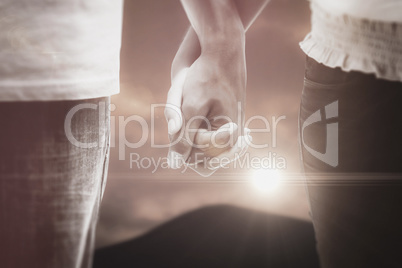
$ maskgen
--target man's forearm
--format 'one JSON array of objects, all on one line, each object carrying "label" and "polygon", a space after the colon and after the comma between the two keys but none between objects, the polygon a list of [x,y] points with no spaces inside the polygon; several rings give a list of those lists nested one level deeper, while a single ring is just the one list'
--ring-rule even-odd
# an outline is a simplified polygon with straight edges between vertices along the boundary
[{"label": "man's forearm", "polygon": [[[172,71],[171,69],[172,80],[180,70],[191,66],[192,63],[199,57],[201,52],[201,48],[198,37],[192,26],[190,26],[172,64]],[[269,1],[270,0],[233,0],[234,4],[236,5],[237,11],[243,25],[244,31],[247,31],[252,24],[264,8]]]},{"label": "man's forearm", "polygon": [[238,46],[242,46],[244,42],[244,28],[238,12],[233,0],[181,0],[182,4],[186,12],[188,18],[192,26],[198,37],[201,48],[201,53],[208,51],[223,50],[221,49],[229,50],[233,48],[237,49]]}]

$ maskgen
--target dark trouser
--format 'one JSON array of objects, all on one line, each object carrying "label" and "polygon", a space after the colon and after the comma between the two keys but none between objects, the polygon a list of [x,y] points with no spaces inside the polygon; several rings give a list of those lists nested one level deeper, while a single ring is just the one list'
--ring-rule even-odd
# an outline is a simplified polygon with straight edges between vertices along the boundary
[{"label": "dark trouser", "polygon": [[[32,267],[44,268],[48,267],[67,268],[90,267],[94,243],[94,234],[99,206],[106,180],[109,147],[109,113],[101,109],[108,106],[109,97],[89,100],[42,102],[0,102],[0,267],[7,268]],[[71,117],[71,125],[65,120],[70,110],[78,105],[82,108]],[[66,136],[65,128],[71,130],[70,138],[76,145],[72,144]],[[87,148],[77,147],[77,142],[92,144]]]},{"label": "dark trouser", "polygon": [[357,72],[344,72],[338,68],[332,69],[318,63],[309,57],[306,63],[306,72],[300,112],[300,128],[301,154],[307,181],[307,185],[319,256],[322,268],[373,267],[402,267],[402,110],[402,83],[377,79],[373,76]]}]

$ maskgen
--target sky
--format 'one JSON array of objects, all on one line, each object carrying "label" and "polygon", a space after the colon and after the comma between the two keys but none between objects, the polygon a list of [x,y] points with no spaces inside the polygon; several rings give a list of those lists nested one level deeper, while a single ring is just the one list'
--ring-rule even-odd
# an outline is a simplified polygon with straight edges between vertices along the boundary
[{"label": "sky", "polygon": [[[248,158],[264,159],[270,166],[267,172],[256,175],[256,168],[233,166],[219,171],[209,178],[204,178],[190,170],[170,170],[166,168],[167,148],[153,148],[151,136],[158,145],[168,144],[167,125],[161,108],[152,109],[152,104],[164,104],[170,84],[170,69],[171,63],[189,24],[179,0],[125,0],[121,57],[121,93],[112,98],[115,109],[112,113],[112,144],[108,179],[97,232],[97,247],[103,246],[135,237],[172,218],[186,212],[206,205],[231,204],[301,219],[309,220],[308,204],[300,176],[297,134],[297,121],[300,98],[303,86],[304,66],[305,57],[298,44],[310,30],[308,1],[299,0],[272,0],[246,34],[246,50],[248,81],[247,86],[246,119],[255,116],[264,117],[272,128],[274,119],[283,116],[276,129],[276,146],[274,146],[274,131],[267,133],[251,133],[255,144],[269,144],[267,148],[248,150]],[[265,190],[258,184],[264,176],[277,179],[276,188]],[[252,120],[250,128],[263,128],[262,121]],[[124,147],[124,139],[131,143],[144,144],[135,148]],[[144,119],[124,123],[131,116]],[[272,169],[276,169],[279,173],[271,173]]]}]

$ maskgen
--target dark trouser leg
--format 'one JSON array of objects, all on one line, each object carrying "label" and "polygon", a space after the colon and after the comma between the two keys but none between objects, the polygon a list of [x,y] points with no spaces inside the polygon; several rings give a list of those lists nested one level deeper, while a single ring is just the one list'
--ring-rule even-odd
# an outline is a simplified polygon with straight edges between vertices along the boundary
[{"label": "dark trouser leg", "polygon": [[401,179],[402,169],[402,83],[377,79],[373,76],[355,72],[344,72],[339,69],[328,68],[308,58],[306,65],[306,75],[301,104],[300,124],[301,153],[307,181],[307,186],[321,264],[323,268],[334,267],[402,267],[402,183]]}]

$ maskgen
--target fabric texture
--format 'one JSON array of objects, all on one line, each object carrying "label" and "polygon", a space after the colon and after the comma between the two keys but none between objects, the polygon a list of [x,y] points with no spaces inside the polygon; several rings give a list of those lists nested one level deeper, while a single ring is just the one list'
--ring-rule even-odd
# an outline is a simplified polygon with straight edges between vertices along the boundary
[{"label": "fabric texture", "polygon": [[[364,73],[373,74],[379,78],[395,81],[402,81],[402,22],[391,22],[370,20],[366,18],[359,18],[346,14],[338,15],[328,11],[314,1],[311,3],[312,19],[312,30],[300,44],[301,49],[310,57],[323,64],[331,68],[339,67],[344,71],[359,71]],[[398,11],[402,14],[402,8]]]},{"label": "fabric texture", "polygon": [[69,0],[65,1],[55,0],[2,0],[0,6],[0,101],[30,101],[71,100],[95,98],[113,95],[119,93],[119,57],[121,42],[121,32],[123,0]]},{"label": "fabric texture", "polygon": [[354,17],[372,20],[377,21],[398,22],[402,22],[402,16],[401,12],[402,8],[402,1],[398,0],[331,0],[309,0],[315,2],[327,11],[334,15],[341,15],[341,16],[346,14]]},{"label": "fabric texture", "polygon": [[378,79],[373,75],[369,75],[358,72],[345,72],[338,68],[329,68],[308,57],[306,65],[306,72],[300,112],[300,137],[302,162],[306,177],[308,195],[316,237],[318,251],[322,268],[383,267],[400,267],[402,260],[402,213],[402,166],[400,162],[402,158],[402,114],[400,110],[402,98],[402,83]]},{"label": "fabric texture", "polygon": [[[108,165],[110,121],[110,114],[107,110],[110,97],[87,100],[40,102],[0,102],[0,122],[2,129],[0,136],[0,264],[1,268],[18,268],[22,267],[43,268],[91,268],[95,231],[99,208],[105,185]],[[80,148],[73,144],[78,142],[88,144],[87,148]]]}]

